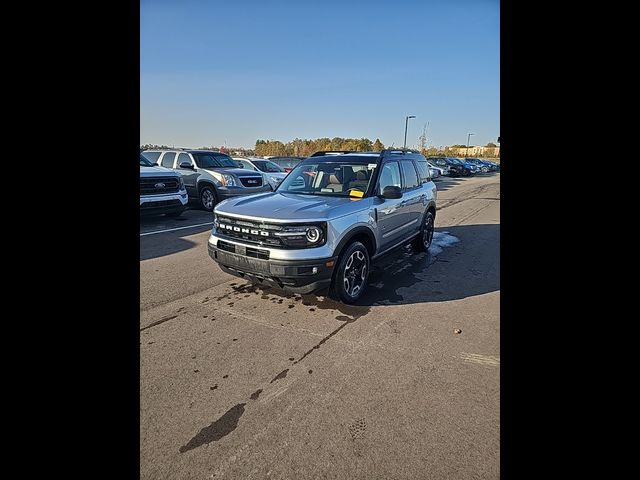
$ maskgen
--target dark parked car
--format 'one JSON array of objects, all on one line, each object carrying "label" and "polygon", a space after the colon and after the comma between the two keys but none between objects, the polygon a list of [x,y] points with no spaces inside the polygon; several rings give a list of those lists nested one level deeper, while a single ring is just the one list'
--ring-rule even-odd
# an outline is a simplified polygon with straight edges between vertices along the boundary
[{"label": "dark parked car", "polygon": [[470,164],[464,165],[466,164],[456,158],[450,157],[429,157],[427,160],[434,163],[438,166],[445,166],[449,167],[449,176],[455,177],[456,176],[467,176],[472,175],[473,171]]},{"label": "dark parked car", "polygon": [[478,173],[486,173],[490,171],[489,165],[486,164],[483,160],[476,158],[467,158],[466,161],[474,165],[479,169]]}]

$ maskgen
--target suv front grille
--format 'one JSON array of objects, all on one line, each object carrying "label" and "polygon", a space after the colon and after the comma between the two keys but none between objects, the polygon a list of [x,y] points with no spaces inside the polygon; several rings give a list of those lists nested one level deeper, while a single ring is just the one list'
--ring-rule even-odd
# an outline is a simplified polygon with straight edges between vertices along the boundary
[{"label": "suv front grille", "polygon": [[259,177],[239,177],[240,181],[241,182],[243,186],[253,188],[257,187],[261,187],[263,183],[263,180],[261,176]]},{"label": "suv front grille", "polygon": [[[244,254],[245,256],[264,260],[268,260],[270,256],[270,252],[267,250],[262,250],[254,248],[249,247],[245,247],[246,252]],[[239,253],[237,250],[236,245],[220,240],[218,243],[218,249],[225,251],[232,253]]]},{"label": "suv front grille", "polygon": [[271,224],[265,224],[261,222],[237,219],[223,216],[218,216],[219,227],[215,231],[222,236],[227,236],[227,237],[258,245],[286,248],[279,238],[272,234],[283,230],[283,226]]},{"label": "suv front grille", "polygon": [[178,178],[172,177],[142,177],[140,180],[140,195],[158,195],[178,192],[180,187]]}]

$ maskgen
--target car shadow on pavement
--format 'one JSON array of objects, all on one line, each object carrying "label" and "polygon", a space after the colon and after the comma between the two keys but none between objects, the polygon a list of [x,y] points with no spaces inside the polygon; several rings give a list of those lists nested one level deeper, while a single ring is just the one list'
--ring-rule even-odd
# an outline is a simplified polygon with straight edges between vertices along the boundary
[{"label": "car shadow on pavement", "polygon": [[[328,289],[318,291],[313,294],[301,295],[304,305],[325,309],[334,309],[355,317],[365,314],[371,306],[380,305],[413,304],[449,301],[500,291],[500,224],[480,224],[436,228],[436,234],[447,240],[448,246],[434,245],[429,253],[415,253],[410,246],[403,247],[377,260],[373,266],[369,278],[367,290],[355,305],[345,305],[329,298]],[[267,294],[286,300],[299,295],[288,293],[277,288],[244,283],[231,288],[239,293]],[[228,294],[219,298],[227,298]]]},{"label": "car shadow on pavement", "polygon": [[457,300],[500,290],[500,224],[481,224],[437,228],[435,232],[457,238],[459,241],[448,246],[431,248],[427,253],[415,253],[409,245],[380,259],[374,264],[369,279],[367,291],[356,304],[364,306],[395,304],[425,303]]},{"label": "car shadow on pavement", "polygon": [[[140,261],[161,257],[181,252],[197,246],[195,242],[185,239],[185,237],[194,235],[211,230],[211,225],[202,225],[181,230],[140,237]],[[207,255],[205,245],[204,255]]]},{"label": "car shadow on pavement", "polygon": [[460,177],[454,177],[442,176],[433,180],[435,185],[436,185],[437,191],[445,191],[455,186],[460,184],[464,180]]}]

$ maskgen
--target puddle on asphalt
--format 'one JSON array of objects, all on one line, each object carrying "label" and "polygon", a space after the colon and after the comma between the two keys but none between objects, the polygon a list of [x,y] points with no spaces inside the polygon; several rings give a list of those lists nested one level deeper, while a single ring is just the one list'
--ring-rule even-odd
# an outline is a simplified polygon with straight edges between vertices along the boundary
[{"label": "puddle on asphalt", "polygon": [[208,426],[203,428],[185,445],[179,448],[179,452],[183,453],[209,443],[218,441],[236,429],[240,418],[244,413],[246,403],[240,403],[231,408],[220,418]]},{"label": "puddle on asphalt", "polygon": [[[273,383],[277,381],[286,377],[289,370],[290,369],[285,369],[276,376],[269,382],[272,383]],[[296,363],[295,361],[294,363]]]}]

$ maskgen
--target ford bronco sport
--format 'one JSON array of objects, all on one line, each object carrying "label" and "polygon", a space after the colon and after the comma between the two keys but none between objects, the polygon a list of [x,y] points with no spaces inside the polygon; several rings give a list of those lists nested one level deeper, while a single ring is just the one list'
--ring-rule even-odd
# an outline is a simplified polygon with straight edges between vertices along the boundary
[{"label": "ford bronco sport", "polygon": [[372,261],[393,249],[412,241],[415,250],[426,251],[431,244],[436,213],[436,187],[430,177],[426,158],[417,152],[405,150],[384,150],[380,152],[317,152],[297,165],[274,192],[229,199],[218,204],[214,211],[214,224],[208,243],[209,256],[226,272],[262,285],[274,286],[297,293],[309,293],[329,286],[331,295],[345,303],[355,303],[365,291]]}]

